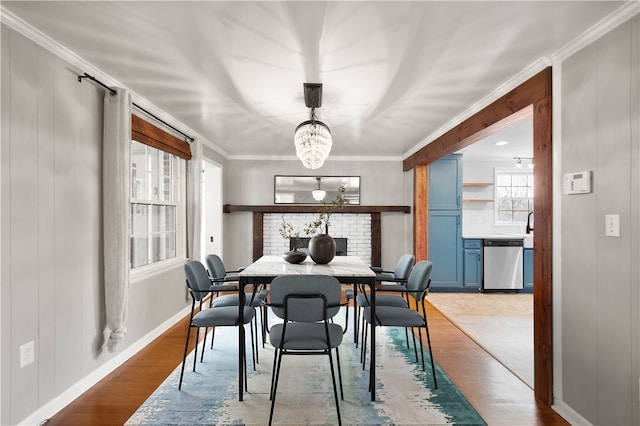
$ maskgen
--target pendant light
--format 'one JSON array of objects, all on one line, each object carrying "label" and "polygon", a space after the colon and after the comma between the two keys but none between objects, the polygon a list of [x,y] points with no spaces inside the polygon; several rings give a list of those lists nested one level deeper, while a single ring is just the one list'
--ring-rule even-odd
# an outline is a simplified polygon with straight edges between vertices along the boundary
[{"label": "pendant light", "polygon": [[296,149],[296,154],[306,168],[312,169],[316,169],[321,167],[328,156],[332,146],[332,139],[329,127],[324,123],[316,119],[315,109],[321,107],[322,97],[322,83],[304,83],[305,105],[311,109],[310,120],[303,122],[297,126],[294,135],[294,142]]}]

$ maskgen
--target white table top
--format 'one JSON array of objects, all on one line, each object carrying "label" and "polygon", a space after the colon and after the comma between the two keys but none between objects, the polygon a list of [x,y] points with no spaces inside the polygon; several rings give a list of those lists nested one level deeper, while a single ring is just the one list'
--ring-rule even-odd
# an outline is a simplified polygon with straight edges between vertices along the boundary
[{"label": "white table top", "polygon": [[340,277],[375,277],[375,273],[357,256],[337,256],[328,264],[320,265],[315,263],[309,257],[303,262],[299,264],[292,264],[287,262],[280,256],[263,256],[240,272],[239,276],[244,277],[292,275],[307,275],[311,274],[330,275]]}]

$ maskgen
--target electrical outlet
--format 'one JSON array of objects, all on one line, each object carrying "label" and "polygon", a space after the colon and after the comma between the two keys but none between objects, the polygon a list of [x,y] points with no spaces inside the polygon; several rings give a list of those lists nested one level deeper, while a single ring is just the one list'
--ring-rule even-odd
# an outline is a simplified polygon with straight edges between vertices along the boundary
[{"label": "electrical outlet", "polygon": [[613,237],[620,237],[620,219],[618,214],[605,214],[605,235]]},{"label": "electrical outlet", "polygon": [[20,368],[26,367],[34,362],[35,358],[35,350],[34,341],[30,341],[20,346]]}]

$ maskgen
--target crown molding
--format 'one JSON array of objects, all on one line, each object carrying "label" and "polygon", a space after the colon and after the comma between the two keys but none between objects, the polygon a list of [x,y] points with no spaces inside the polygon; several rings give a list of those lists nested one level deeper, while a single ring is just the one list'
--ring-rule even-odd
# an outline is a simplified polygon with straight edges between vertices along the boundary
[{"label": "crown molding", "polygon": [[[40,31],[2,6],[0,4],[0,21],[9,27],[73,66],[78,70],[79,75],[86,72],[109,86],[127,87],[120,82],[93,65],[69,49]],[[146,99],[129,89],[135,103],[141,106],[168,123],[178,128],[183,129],[187,133],[192,135],[203,145],[205,145],[225,158],[229,158],[229,154],[225,151],[164,111],[155,106]]]},{"label": "crown molding", "polygon": [[547,57],[542,57],[534,62],[490,93],[474,104],[465,111],[452,119],[448,122],[433,132],[410,150],[405,153],[402,157],[403,161],[408,158],[445,133],[469,118],[509,92],[551,65],[552,63],[551,59]]},{"label": "crown molding", "polygon": [[403,159],[408,158],[445,133],[501,97],[539,72],[548,67],[561,61],[636,15],[640,13],[640,0],[630,0],[618,9],[594,25],[572,41],[548,57],[541,58],[536,61],[462,113],[451,120],[432,133],[403,155]]},{"label": "crown molding", "polygon": [[[339,161],[348,162],[402,162],[402,157],[398,156],[330,156],[324,161],[327,162]],[[300,162],[300,159],[295,156],[289,155],[286,156],[282,155],[230,155],[227,159],[235,161],[293,161]]]},{"label": "crown molding", "polygon": [[551,57],[553,63],[561,62],[585,47],[591,44],[612,30],[640,13],[640,2],[637,0],[630,0],[611,14],[595,24],[562,48],[552,54]]}]

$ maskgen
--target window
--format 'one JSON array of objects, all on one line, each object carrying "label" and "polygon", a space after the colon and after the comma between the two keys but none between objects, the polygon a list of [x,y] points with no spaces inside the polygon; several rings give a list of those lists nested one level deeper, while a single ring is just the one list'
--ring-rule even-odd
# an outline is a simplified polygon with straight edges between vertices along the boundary
[{"label": "window", "polygon": [[504,223],[526,223],[528,213],[533,210],[533,198],[534,194],[533,179],[533,175],[527,172],[501,171],[496,170],[495,200],[495,220],[497,224]]},{"label": "window", "polygon": [[184,192],[186,177],[183,158],[190,159],[190,150],[188,144],[180,140],[136,116],[132,115],[131,162],[130,166],[131,178],[130,199],[131,231],[130,237],[131,249],[131,270],[171,259],[186,253],[184,240],[186,211],[184,200]]},{"label": "window", "polygon": [[177,252],[177,228],[179,200],[179,160],[176,156],[132,140],[131,149],[131,267],[135,268],[175,257]]}]

